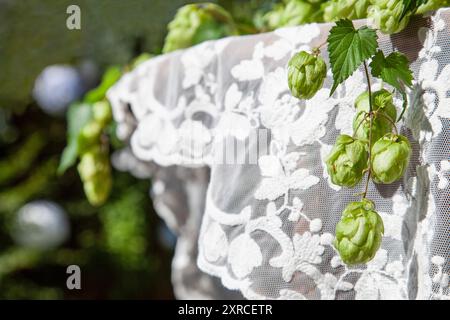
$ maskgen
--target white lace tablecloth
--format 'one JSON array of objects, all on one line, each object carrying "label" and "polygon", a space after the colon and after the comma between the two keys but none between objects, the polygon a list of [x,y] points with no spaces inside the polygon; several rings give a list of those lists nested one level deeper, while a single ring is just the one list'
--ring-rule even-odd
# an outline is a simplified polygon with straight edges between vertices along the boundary
[{"label": "white lace tablecloth", "polygon": [[[380,47],[387,53],[398,49],[409,57],[415,76],[414,88],[408,92],[409,108],[398,130],[412,141],[413,153],[409,168],[402,180],[390,185],[370,184],[368,197],[372,199],[384,221],[385,231],[381,248],[372,262],[353,267],[343,265],[332,245],[335,227],[346,204],[359,198],[354,195],[363,189],[362,183],[354,189],[336,187],[329,181],[323,161],[339,134],[351,134],[355,98],[367,88],[362,71],[358,69],[330,98],[331,74],[327,77],[323,88],[309,101],[294,99],[287,89],[286,63],[295,52],[310,49],[324,42],[332,24],[314,24],[280,29],[270,33],[221,39],[151,59],[123,77],[108,93],[118,125],[116,134],[130,144],[127,157],[118,166],[141,176],[152,175],[152,195],[158,213],[179,236],[173,263],[173,283],[177,298],[326,299],[449,299],[450,235],[450,9],[442,9],[428,17],[415,19],[404,32],[391,36],[379,35]],[[235,160],[223,159],[224,146],[236,145]],[[328,62],[327,51],[324,47],[321,54]],[[375,90],[381,84],[375,80]],[[397,99],[399,109],[402,101]]]}]

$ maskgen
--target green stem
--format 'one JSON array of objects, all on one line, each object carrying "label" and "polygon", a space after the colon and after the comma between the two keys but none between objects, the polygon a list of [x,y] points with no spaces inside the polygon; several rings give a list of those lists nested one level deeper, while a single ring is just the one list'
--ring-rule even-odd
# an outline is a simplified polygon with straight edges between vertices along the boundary
[{"label": "green stem", "polygon": [[364,192],[362,195],[363,200],[366,196],[368,191],[368,187],[371,175],[371,162],[372,132],[373,118],[372,97],[371,84],[367,66],[366,61],[363,62],[366,77],[368,85],[369,99],[369,115],[370,119],[369,128],[369,144],[368,149],[369,147],[368,154],[368,173],[366,182]]},{"label": "green stem", "polygon": [[366,77],[368,86],[369,96],[369,114],[372,113],[372,98],[371,100],[372,94],[371,87],[371,83],[369,75],[367,65],[365,60],[363,63]]},{"label": "green stem", "polygon": [[317,48],[319,49],[328,43],[326,42],[328,41],[324,41],[324,42],[320,44]]},{"label": "green stem", "polygon": [[[368,164],[369,164],[367,172],[368,172],[367,178],[364,191],[362,198],[365,199],[368,191],[368,187],[371,175],[371,149],[372,131],[373,117],[373,113],[370,113],[369,135],[369,143],[368,160]],[[369,98],[371,99],[371,97],[369,94]]]}]

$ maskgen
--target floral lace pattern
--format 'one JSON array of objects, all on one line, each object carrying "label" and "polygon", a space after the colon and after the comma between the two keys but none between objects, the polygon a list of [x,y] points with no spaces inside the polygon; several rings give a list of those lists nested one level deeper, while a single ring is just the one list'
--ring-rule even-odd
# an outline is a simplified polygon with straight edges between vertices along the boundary
[{"label": "floral lace pattern", "polygon": [[[415,58],[412,65],[417,80],[408,96],[410,106],[398,129],[411,138],[414,152],[409,168],[402,181],[388,186],[370,185],[369,193],[386,225],[382,246],[373,261],[363,265],[349,267],[343,264],[333,246],[334,228],[346,203],[355,199],[354,191],[334,186],[329,180],[323,160],[330,150],[337,134],[350,134],[354,112],[353,101],[366,88],[362,72],[357,71],[330,97],[331,74],[327,77],[324,86],[312,99],[305,101],[293,98],[288,91],[285,64],[297,50],[308,50],[322,42],[331,24],[315,24],[281,29],[261,35],[228,38],[204,43],[186,50],[178,51],[149,60],[121,79],[108,93],[118,125],[118,136],[129,142],[132,152],[139,160],[154,163],[161,167],[210,167],[210,181],[204,196],[204,215],[198,222],[199,236],[193,240],[198,244],[197,264],[201,271],[220,278],[226,288],[240,291],[244,297],[254,299],[449,299],[450,242],[449,237],[450,133],[450,49],[446,36],[450,28],[450,9],[442,9],[426,19],[428,28],[411,26],[406,32],[419,43],[407,53]],[[259,144],[261,152],[254,163],[242,161],[232,165],[214,162],[224,141]],[[398,44],[386,36],[380,38],[382,48],[387,54]],[[270,133],[267,141],[250,139],[261,128]],[[249,159],[254,155],[246,148],[235,156]],[[176,255],[183,254],[179,248]]]}]

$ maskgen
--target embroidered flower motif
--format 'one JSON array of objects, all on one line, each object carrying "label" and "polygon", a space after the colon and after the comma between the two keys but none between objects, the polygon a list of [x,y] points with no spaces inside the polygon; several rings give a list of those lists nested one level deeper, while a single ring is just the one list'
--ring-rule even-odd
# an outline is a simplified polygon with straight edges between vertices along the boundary
[{"label": "embroidered flower motif", "polygon": [[450,174],[450,161],[448,160],[442,160],[440,163],[440,168],[441,169],[437,170],[435,165],[433,164],[431,169],[436,175],[438,179],[438,183],[437,187],[440,189],[445,189],[449,186],[450,182],[448,177],[447,176],[445,176]]},{"label": "embroidered flower motif", "polygon": [[225,107],[223,112],[221,115],[220,120],[215,130],[217,132],[216,136],[224,136],[230,135],[240,140],[244,140],[249,136],[250,132],[253,127],[250,121],[253,112],[251,108],[254,102],[252,94],[245,98],[243,98],[243,93],[238,88],[237,84],[233,83],[226,92],[225,97]]},{"label": "embroidered flower motif", "polygon": [[274,200],[287,193],[291,189],[296,189],[305,190],[318,183],[320,179],[315,176],[310,174],[308,169],[300,168],[294,171],[287,170],[283,166],[279,158],[273,155],[266,155],[260,157],[258,161],[262,176],[264,177],[259,187],[255,193],[255,198],[259,200]]},{"label": "embroidered flower motif", "polygon": [[[387,266],[388,256],[387,251],[381,248],[377,253],[373,260],[367,263],[367,269],[363,271],[361,276],[356,283],[354,287],[356,294],[355,299],[368,300],[376,300],[380,299],[393,300],[405,299],[405,295],[401,290],[397,282],[400,278],[394,278],[393,275],[399,272],[403,272],[403,265],[397,262],[393,262]],[[388,269],[390,273],[387,272]]]},{"label": "embroidered flower motif", "polygon": [[341,266],[344,266],[343,262],[342,261],[342,260],[339,255],[336,255],[331,259],[330,264],[332,268],[337,268]]},{"label": "embroidered flower motif", "polygon": [[450,108],[447,107],[450,103],[450,99],[447,95],[448,90],[447,86],[450,80],[450,65],[446,65],[438,74],[439,66],[438,61],[434,59],[425,62],[420,66],[418,82],[423,90],[426,91],[423,96],[423,105],[414,106],[409,112],[411,115],[407,117],[408,123],[408,127],[412,129],[415,136],[419,136],[417,131],[421,129],[420,121],[423,120],[415,115],[415,108],[423,108],[423,111],[428,120],[431,125],[432,131],[432,136],[426,134],[426,132],[420,132],[420,139],[424,139],[428,141],[442,132],[442,124],[440,118],[450,118]]},{"label": "embroidered flower motif", "polygon": [[278,300],[307,300],[307,298],[302,294],[296,291],[286,289],[282,289],[281,291],[280,289]]},{"label": "embroidered flower motif", "polygon": [[247,81],[259,79],[264,76],[264,66],[261,59],[263,54],[262,53],[263,43],[261,42],[256,45],[254,51],[252,60],[243,60],[237,65],[232,68],[231,71],[232,76],[239,81]]},{"label": "embroidered flower motif", "polygon": [[299,105],[300,101],[292,96],[288,91],[287,81],[286,80],[287,76],[285,68],[278,68],[273,72],[269,73],[263,80],[258,98],[259,101],[262,105],[259,110],[260,117],[262,125],[271,130],[271,133],[274,139],[281,141],[286,144],[289,142],[289,132],[287,124],[292,123],[298,116],[300,110]]},{"label": "embroidered flower motif", "polygon": [[308,100],[306,100],[303,114],[295,121],[287,126],[293,143],[298,146],[311,145],[324,136],[326,132],[326,124],[328,121],[328,113],[334,106],[334,100],[329,97],[329,88],[323,88],[316,93],[315,96]]},{"label": "embroidered flower motif", "polygon": [[432,299],[450,300],[449,274],[444,272],[444,267],[446,260],[443,256],[436,255],[432,257],[431,261],[437,268],[437,272],[433,275],[432,279],[433,285],[437,286],[437,290],[432,295]]},{"label": "embroidered flower motif", "polygon": [[396,192],[392,197],[392,214],[384,212],[379,212],[381,217],[384,222],[384,237],[390,237],[397,240],[402,241],[402,232],[404,221],[404,217],[406,213],[410,209],[412,205],[412,201],[405,196],[403,192]]},{"label": "embroidered flower motif", "polygon": [[182,83],[183,89],[187,89],[193,86],[198,84],[205,75],[206,71],[205,71],[208,66],[212,61],[214,57],[214,50],[210,48],[208,43],[204,43],[189,50],[184,51],[183,55],[181,57],[181,62],[184,68],[184,78]]},{"label": "embroidered flower motif", "polygon": [[243,278],[250,274],[254,268],[260,266],[262,262],[262,254],[260,249],[257,243],[246,233],[244,233],[235,238],[230,244],[228,255],[228,260],[231,266],[233,273],[239,278]]},{"label": "embroidered flower motif", "polygon": [[[273,43],[269,45],[264,48],[264,55],[267,57],[277,61],[282,59],[294,49],[293,45],[288,41],[285,39],[280,39],[273,42]],[[308,48],[309,50],[309,45]]]},{"label": "embroidered flower motif", "polygon": [[437,37],[439,32],[445,29],[446,23],[439,15],[435,15],[432,19],[433,28],[428,28],[424,27],[420,28],[418,33],[419,39],[423,44],[423,48],[419,51],[419,58],[423,59],[424,58],[430,59],[432,55],[436,54],[441,52],[441,47],[437,43]]},{"label": "embroidered flower motif", "polygon": [[187,120],[180,125],[178,130],[179,140],[177,144],[180,148],[179,153],[183,156],[192,159],[203,159],[207,153],[205,148],[211,143],[212,139],[211,135],[208,129],[203,125],[201,121]]},{"label": "embroidered flower motif", "polygon": [[295,234],[293,238],[294,249],[295,251],[295,256],[297,263],[305,262],[314,264],[318,264],[322,262],[322,258],[321,257],[324,252],[324,247],[320,243],[320,236],[316,234],[313,235],[309,232],[305,232],[303,235]]},{"label": "embroidered flower motif", "polygon": [[364,80],[364,76],[361,71],[357,70],[340,86],[337,89],[334,95],[334,100],[337,106],[338,111],[335,122],[334,122],[336,130],[340,131],[341,134],[345,134],[352,135],[353,133],[352,123],[356,110],[354,104],[356,99],[360,94],[366,90],[366,83]]},{"label": "embroidered flower motif", "polygon": [[317,287],[320,291],[320,299],[325,300],[331,300],[335,299],[335,295],[336,291],[348,291],[353,289],[353,285],[349,282],[343,281],[339,281],[332,273],[327,273],[321,277],[316,281]]},{"label": "embroidered flower motif", "polygon": [[[176,146],[178,136],[177,131],[170,120],[159,116],[155,113],[149,113],[139,122],[138,126],[131,139],[131,146],[137,157],[143,160],[148,160],[152,159],[152,152],[159,152],[162,154],[170,154]],[[164,135],[168,139],[161,140],[159,135]]]},{"label": "embroidered flower motif", "polygon": [[[286,81],[287,77],[287,73],[285,68],[279,67],[274,70],[274,71],[269,73],[263,78],[260,89],[258,97],[259,102],[263,105],[261,114],[262,118],[268,118],[263,114],[267,111],[274,108],[276,103],[279,98],[281,94],[286,93],[291,97],[292,97],[288,92],[289,89]],[[292,103],[298,103],[298,99],[297,101],[294,97]],[[264,123],[268,124],[272,121],[266,121]],[[270,128],[274,126],[270,126],[265,125]],[[295,107],[292,109],[296,109]]]},{"label": "embroidered flower motif", "polygon": [[303,206],[304,205],[300,198],[296,197],[293,200],[293,205],[288,217],[288,220],[292,222],[297,222],[302,214]]},{"label": "embroidered flower motif", "polygon": [[204,255],[206,259],[211,262],[216,262],[221,258],[225,257],[228,249],[228,244],[227,239],[225,233],[218,223],[211,222],[204,234],[202,244],[203,242]]},{"label": "embroidered flower motif", "polygon": [[301,235],[297,233],[293,236],[292,242],[294,247],[294,251],[293,255],[286,263],[283,267],[283,279],[287,282],[291,281],[292,278],[295,271],[300,271],[310,275],[311,274],[316,274],[317,269],[312,266],[313,265],[322,263],[322,256],[325,250],[324,246],[321,245],[321,239],[320,235],[309,232],[306,232]]},{"label": "embroidered flower motif", "polygon": [[317,218],[315,219],[314,219],[310,222],[310,226],[309,227],[311,232],[314,233],[320,232],[322,228],[322,220]]},{"label": "embroidered flower motif", "polygon": [[290,27],[280,28],[274,31],[274,33],[283,39],[287,40],[294,50],[299,44],[309,44],[312,40],[320,35],[320,29],[318,24],[312,23],[313,24],[308,24],[300,26],[294,27]]}]

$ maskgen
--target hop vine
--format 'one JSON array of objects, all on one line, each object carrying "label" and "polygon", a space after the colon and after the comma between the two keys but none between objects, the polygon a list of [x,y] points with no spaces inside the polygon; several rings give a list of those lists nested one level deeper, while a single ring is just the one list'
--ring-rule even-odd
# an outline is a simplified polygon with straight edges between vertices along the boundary
[{"label": "hop vine", "polygon": [[[341,19],[331,28],[327,41],[331,67],[334,82],[331,91],[331,96],[338,86],[359,68],[363,68],[369,90],[359,95],[354,102],[356,112],[353,122],[353,136],[340,135],[325,161],[327,170],[333,184],[350,188],[357,186],[366,176],[364,190],[359,193],[362,199],[347,205],[337,226],[334,245],[344,262],[349,265],[365,263],[371,260],[379,249],[384,231],[383,221],[377,212],[375,203],[367,197],[370,180],[376,183],[389,184],[401,179],[408,165],[412,147],[407,138],[397,132],[395,122],[400,120],[407,105],[405,88],[411,86],[413,77],[406,56],[399,52],[395,52],[386,57],[378,47],[376,30],[366,26],[356,29],[350,20]],[[297,97],[307,99],[312,97],[323,83],[323,79],[320,79],[320,86],[309,84],[303,80],[305,77],[304,72],[295,78],[289,74],[288,80],[292,93]],[[316,65],[304,61],[315,61],[319,59],[315,48],[316,56],[303,52],[295,54],[289,63],[289,73],[293,65],[297,65],[296,70],[316,70]],[[368,65],[369,59],[372,77],[377,77],[393,87],[393,92],[383,89],[373,92]],[[393,100],[393,94],[396,90],[404,99],[402,114],[397,118],[397,112]],[[305,78],[314,79],[325,74],[327,70],[314,73]],[[299,91],[309,93],[306,95],[298,95]]]}]

